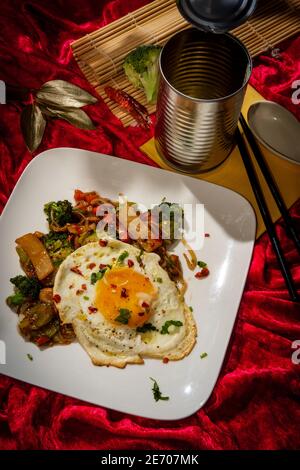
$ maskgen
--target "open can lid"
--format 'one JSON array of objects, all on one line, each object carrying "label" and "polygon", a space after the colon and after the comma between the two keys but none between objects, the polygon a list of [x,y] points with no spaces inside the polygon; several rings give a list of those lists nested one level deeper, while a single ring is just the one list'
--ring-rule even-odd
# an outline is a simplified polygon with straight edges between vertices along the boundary
[{"label": "open can lid", "polygon": [[177,5],[180,12],[186,20],[199,29],[216,33],[224,33],[238,26],[247,20],[253,13],[257,4],[257,0],[184,0],[177,0]]}]

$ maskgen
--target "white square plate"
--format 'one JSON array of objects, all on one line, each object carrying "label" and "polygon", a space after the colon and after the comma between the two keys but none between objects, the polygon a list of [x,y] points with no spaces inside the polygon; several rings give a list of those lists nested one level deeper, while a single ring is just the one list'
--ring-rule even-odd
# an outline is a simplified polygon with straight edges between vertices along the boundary
[{"label": "white square plate", "polygon": [[[116,158],[79,149],[60,148],[44,152],[34,159],[26,169],[13,192],[1,218],[1,275],[0,292],[1,298],[0,339],[6,344],[6,365],[0,365],[0,373],[55,391],[116,410],[155,419],[174,420],[189,416],[205,404],[211,393],[218,377],[235,320],[251,258],[255,236],[256,222],[252,207],[246,200],[234,192],[204,181]],[[209,277],[197,281],[188,269],[182,256],[183,248],[180,242],[175,250],[181,257],[185,277],[188,281],[187,304],[192,306],[198,329],[197,343],[191,354],[183,360],[166,364],[159,360],[146,359],[144,365],[129,365],[123,370],[92,365],[88,356],[78,343],[65,346],[57,346],[41,351],[33,344],[24,341],[17,330],[17,316],[6,306],[5,299],[13,291],[9,279],[21,272],[15,250],[15,238],[30,231],[47,229],[42,205],[51,200],[68,199],[72,201],[74,188],[99,191],[103,195],[114,198],[121,192],[131,200],[150,206],[161,201],[164,196],[167,201],[187,203],[201,203],[205,205],[205,231],[210,234],[197,258],[207,262],[211,273]],[[169,401],[154,402],[150,377],[156,378],[163,394],[170,397]],[[200,356],[204,351],[209,355],[201,360]],[[33,362],[28,359],[27,354],[33,355]]]}]

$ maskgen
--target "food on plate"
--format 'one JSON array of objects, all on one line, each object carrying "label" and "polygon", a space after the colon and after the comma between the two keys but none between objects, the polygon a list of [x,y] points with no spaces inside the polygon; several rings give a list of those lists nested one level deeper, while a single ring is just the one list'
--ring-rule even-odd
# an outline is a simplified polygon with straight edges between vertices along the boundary
[{"label": "food on plate", "polygon": [[[102,197],[96,191],[86,192],[77,189],[74,194],[75,204],[65,201],[48,202],[43,208],[50,228],[47,233],[37,232],[26,234],[16,240],[16,248],[24,275],[14,276],[11,280],[15,291],[7,300],[8,305],[17,312],[19,330],[24,338],[42,347],[58,344],[67,344],[77,338],[95,364],[122,367],[129,363],[143,363],[143,357],[161,358],[165,363],[170,360],[178,360],[189,354],[195,343],[196,329],[191,309],[186,306],[183,295],[186,288],[178,256],[168,251],[175,238],[184,216],[179,205],[162,202],[151,210],[131,213],[134,202],[127,203],[128,219],[134,223],[137,230],[135,238],[131,228],[124,227],[121,220],[121,202]],[[110,220],[110,213],[98,209],[112,207],[116,215],[115,222],[116,233],[113,238],[108,232],[108,225],[103,229],[99,238],[98,223]],[[155,234],[155,239],[149,239],[150,230]],[[169,213],[169,224],[166,217]]]},{"label": "food on plate", "polygon": [[153,397],[156,402],[160,400],[164,401],[168,401],[169,399],[169,397],[167,396],[163,396],[161,392],[158,384],[156,380],[150,377],[150,378],[153,382],[153,386],[152,390],[153,394]]},{"label": "food on plate", "polygon": [[114,88],[110,86],[106,86],[104,90],[106,94],[111,100],[119,105],[123,110],[127,111],[140,126],[149,131],[150,125],[150,118],[147,109],[132,96],[124,91]]},{"label": "food on plate", "polygon": [[168,357],[169,360],[179,360],[186,356],[194,346],[196,334],[196,327],[192,316],[174,282],[169,278],[168,274],[160,265],[160,257],[155,253],[143,253],[140,257],[140,249],[115,239],[105,238],[98,242],[90,243],[78,249],[66,258],[59,268],[54,282],[54,297],[60,317],[63,323],[71,324],[79,341],[96,365],[112,365],[120,368],[130,363],[143,363],[144,357],[161,358]]},{"label": "food on plate", "polygon": [[29,233],[24,235],[16,240],[17,245],[22,249],[29,259],[33,266],[38,279],[42,280],[52,273],[54,268],[50,258],[43,244],[35,234]]},{"label": "food on plate", "polygon": [[141,45],[127,55],[124,62],[123,66],[126,76],[135,88],[144,90],[148,103],[155,103],[157,98],[157,94],[159,78],[159,67],[158,63],[161,47],[154,45]]}]

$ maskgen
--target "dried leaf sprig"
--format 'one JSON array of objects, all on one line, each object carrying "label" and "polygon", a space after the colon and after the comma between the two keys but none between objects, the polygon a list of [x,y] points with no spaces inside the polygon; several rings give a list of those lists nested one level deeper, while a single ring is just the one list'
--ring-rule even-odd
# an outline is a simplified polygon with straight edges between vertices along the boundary
[{"label": "dried leaf sprig", "polygon": [[48,119],[62,119],[79,128],[91,130],[96,128],[87,113],[80,108],[87,105],[96,103],[97,99],[81,88],[68,82],[61,80],[53,80],[47,82],[36,92],[34,102],[26,106],[23,110],[21,116],[21,128],[25,142],[29,150],[33,152],[37,149],[42,141]]}]

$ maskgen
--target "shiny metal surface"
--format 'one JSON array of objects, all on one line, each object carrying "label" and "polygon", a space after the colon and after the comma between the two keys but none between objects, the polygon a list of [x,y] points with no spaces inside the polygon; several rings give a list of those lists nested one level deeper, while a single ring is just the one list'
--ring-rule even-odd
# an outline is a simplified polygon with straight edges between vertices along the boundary
[{"label": "shiny metal surface", "polygon": [[198,172],[207,170],[215,167],[224,161],[232,149],[235,132],[246,88],[251,72],[251,59],[245,47],[235,38],[229,34],[219,35],[201,32],[194,27],[174,35],[164,47],[160,57],[160,68],[161,76],[157,108],[157,122],[155,130],[155,143],[160,156],[172,166],[186,172]]}]

